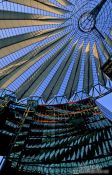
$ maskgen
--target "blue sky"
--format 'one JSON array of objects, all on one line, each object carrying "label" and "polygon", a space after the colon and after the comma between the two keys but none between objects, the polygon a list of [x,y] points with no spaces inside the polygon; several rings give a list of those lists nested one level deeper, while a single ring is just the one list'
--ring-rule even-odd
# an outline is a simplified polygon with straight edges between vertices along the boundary
[{"label": "blue sky", "polygon": [[[0,158],[0,171],[2,166],[4,162],[5,161],[2,162],[3,157],[1,155]],[[1,165],[1,163],[2,163],[2,164]]]},{"label": "blue sky", "polygon": [[97,100],[98,102],[105,106],[108,110],[112,111],[112,93],[109,94]]}]

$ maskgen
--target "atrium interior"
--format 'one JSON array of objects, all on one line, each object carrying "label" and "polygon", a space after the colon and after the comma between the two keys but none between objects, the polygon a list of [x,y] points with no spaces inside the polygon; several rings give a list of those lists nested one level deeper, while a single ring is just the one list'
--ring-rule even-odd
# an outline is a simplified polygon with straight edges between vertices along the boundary
[{"label": "atrium interior", "polygon": [[94,173],[104,173],[108,174],[112,172],[112,106],[110,110],[103,104],[112,104],[112,98],[110,102],[107,99],[102,105],[99,100],[104,98],[108,95],[112,94],[112,0],[0,0],[0,173],[3,175],[15,174],[13,175],[68,175]]}]

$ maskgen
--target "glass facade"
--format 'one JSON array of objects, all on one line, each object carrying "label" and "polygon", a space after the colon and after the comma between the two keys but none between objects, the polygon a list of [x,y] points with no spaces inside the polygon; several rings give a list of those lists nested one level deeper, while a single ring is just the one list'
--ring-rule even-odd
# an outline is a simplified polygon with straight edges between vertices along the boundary
[{"label": "glass facade", "polygon": [[110,56],[110,59],[102,66],[102,70],[111,80],[112,78],[112,58]]},{"label": "glass facade", "polygon": [[111,167],[112,165],[112,122],[103,116],[92,98],[87,98],[87,99],[71,103],[62,104],[56,105],[38,105],[34,107],[35,101],[29,100],[26,106],[21,105],[16,102],[11,102],[8,108],[5,107],[1,114],[0,139],[1,139],[0,152],[3,155],[7,155],[8,160],[8,164],[15,172],[19,172],[20,174],[25,173],[49,175],[50,174],[70,175],[80,173],[84,173],[92,171],[101,171],[101,169],[105,169]]}]

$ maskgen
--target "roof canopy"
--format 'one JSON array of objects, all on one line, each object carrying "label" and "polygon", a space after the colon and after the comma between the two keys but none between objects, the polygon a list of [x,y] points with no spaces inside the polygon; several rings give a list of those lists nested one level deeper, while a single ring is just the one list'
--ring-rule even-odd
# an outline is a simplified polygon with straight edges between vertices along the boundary
[{"label": "roof canopy", "polygon": [[89,95],[93,89],[97,85],[110,88],[111,82],[102,72],[100,68],[110,57],[112,53],[112,0],[44,0],[8,0],[6,1],[0,1],[0,88],[5,88],[9,90],[14,91],[19,99],[23,99],[32,96],[42,96],[45,101],[51,100],[56,96],[66,96],[67,101],[73,98],[74,94],[80,91],[83,91]]}]

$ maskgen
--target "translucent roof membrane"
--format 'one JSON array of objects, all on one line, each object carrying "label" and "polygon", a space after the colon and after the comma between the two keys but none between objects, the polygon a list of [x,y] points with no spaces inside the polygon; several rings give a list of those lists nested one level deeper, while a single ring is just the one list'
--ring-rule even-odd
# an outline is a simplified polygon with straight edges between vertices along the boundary
[{"label": "translucent roof membrane", "polygon": [[71,101],[76,93],[82,92],[89,95],[95,96],[94,86],[98,89],[111,88],[112,83],[102,72],[100,68],[110,57],[112,53],[112,0],[45,0],[40,0],[36,1],[32,0],[23,1],[19,0],[8,0],[6,1],[0,1],[0,88],[10,90],[15,92],[19,100],[32,96],[42,97],[45,102],[51,101],[57,96],[64,96],[64,101]]}]

